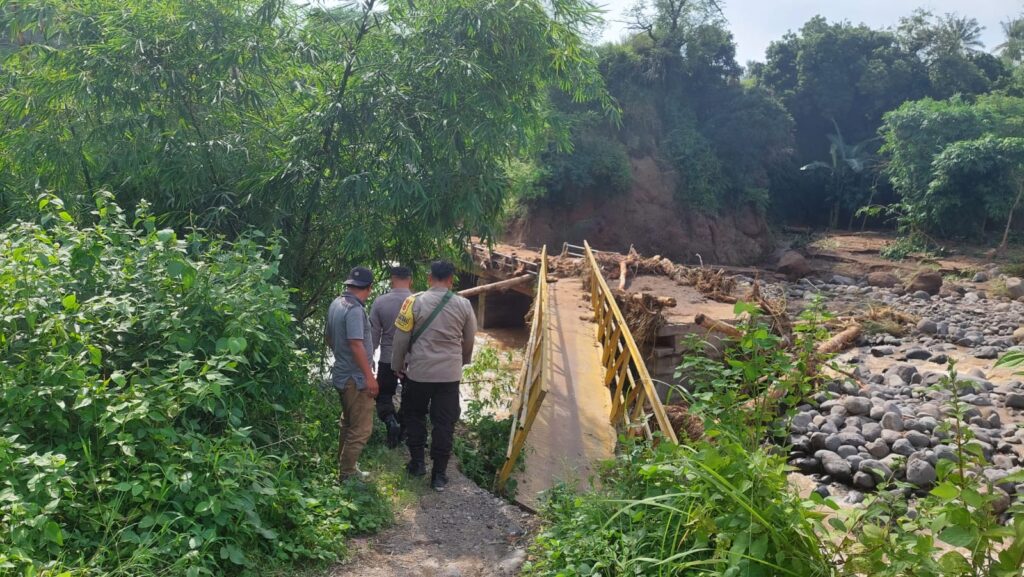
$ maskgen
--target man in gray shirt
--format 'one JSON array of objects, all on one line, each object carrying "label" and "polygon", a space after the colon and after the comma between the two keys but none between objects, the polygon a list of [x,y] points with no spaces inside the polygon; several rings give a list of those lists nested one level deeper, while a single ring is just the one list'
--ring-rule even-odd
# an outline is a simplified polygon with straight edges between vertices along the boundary
[{"label": "man in gray shirt", "polygon": [[407,469],[412,476],[425,475],[424,454],[427,434],[426,419],[429,414],[432,427],[430,453],[433,464],[431,486],[441,492],[448,483],[446,468],[452,449],[454,429],[461,413],[459,389],[463,366],[471,362],[476,330],[475,312],[468,300],[451,292],[454,276],[454,267],[450,262],[438,261],[431,264],[428,291],[406,298],[395,322],[397,330],[393,342],[392,367],[403,380],[403,414],[407,431],[407,445],[411,456]]},{"label": "man in gray shirt", "polygon": [[378,384],[370,366],[373,350],[370,322],[364,305],[370,295],[373,282],[372,272],[363,266],[352,269],[345,283],[346,291],[331,303],[328,312],[325,334],[325,343],[333,351],[334,361],[331,372],[333,385],[339,391],[342,407],[342,413],[339,419],[339,451],[338,455],[339,477],[342,481],[352,478],[363,479],[369,476],[358,469],[357,461],[372,432],[374,400],[378,393]]},{"label": "man in gray shirt", "polygon": [[396,412],[394,400],[399,380],[391,366],[392,344],[395,332],[395,321],[403,303],[411,294],[412,274],[409,268],[401,266],[391,268],[391,291],[376,298],[371,308],[370,319],[372,328],[373,348],[379,347],[379,357],[377,367],[377,376],[380,388],[376,401],[377,416],[388,428],[387,443],[390,448],[399,447],[403,430],[401,411]]}]

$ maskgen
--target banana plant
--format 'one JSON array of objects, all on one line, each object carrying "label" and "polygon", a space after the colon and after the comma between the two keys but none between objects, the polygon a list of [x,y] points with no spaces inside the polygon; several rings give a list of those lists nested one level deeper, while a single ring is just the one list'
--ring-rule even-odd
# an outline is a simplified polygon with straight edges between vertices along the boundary
[{"label": "banana plant", "polygon": [[824,171],[829,174],[828,199],[831,204],[829,224],[832,229],[837,228],[840,210],[847,193],[856,177],[869,171],[875,163],[875,159],[868,146],[877,138],[868,139],[854,144],[847,143],[837,123],[833,118],[832,122],[836,133],[826,135],[830,142],[830,156],[829,161],[815,161],[801,167],[801,171]]}]

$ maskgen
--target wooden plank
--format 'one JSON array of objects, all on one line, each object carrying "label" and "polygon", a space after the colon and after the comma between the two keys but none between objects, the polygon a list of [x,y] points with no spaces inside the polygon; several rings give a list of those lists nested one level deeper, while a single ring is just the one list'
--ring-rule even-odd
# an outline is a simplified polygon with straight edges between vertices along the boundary
[{"label": "wooden plank", "polygon": [[519,394],[520,399],[513,423],[505,461],[497,474],[496,487],[499,492],[504,492],[509,478],[515,467],[547,392],[548,357],[546,352],[548,347],[547,274],[546,245],[542,250],[541,266],[538,275],[538,287],[536,292],[530,336]]},{"label": "wooden plank", "polygon": [[527,274],[509,279],[469,288],[458,292],[459,296],[470,297],[480,295],[490,292],[508,290],[532,282],[537,279],[532,275]]}]

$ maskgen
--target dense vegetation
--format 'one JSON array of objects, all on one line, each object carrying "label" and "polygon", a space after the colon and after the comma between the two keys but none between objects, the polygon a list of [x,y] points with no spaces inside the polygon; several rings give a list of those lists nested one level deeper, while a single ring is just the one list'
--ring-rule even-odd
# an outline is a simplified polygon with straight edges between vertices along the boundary
[{"label": "dense vegetation", "polygon": [[586,196],[623,194],[631,186],[630,157],[652,157],[676,175],[676,198],[685,205],[713,211],[737,202],[768,206],[769,171],[787,156],[791,143],[792,122],[782,105],[761,88],[745,86],[739,81],[742,70],[735,60],[735,45],[726,24],[712,0],[656,2],[653,10],[637,9],[632,16],[638,33],[622,44],[601,46],[598,65],[610,92],[622,108],[621,122],[616,123],[586,107],[557,100],[565,120],[573,126],[573,151],[566,153],[552,151],[544,156],[545,175],[542,181],[550,201],[575,202]]},{"label": "dense vegetation", "polygon": [[[519,202],[573,203],[628,193],[634,160],[650,157],[674,177],[678,205],[713,212],[751,204],[788,220],[851,227],[861,208],[892,216],[910,238],[1012,236],[1024,186],[1024,18],[1008,22],[997,55],[981,51],[974,19],[917,12],[889,31],[815,18],[770,46],[765,62],[739,66],[729,27],[713,0],[655,0],[631,12],[633,35],[621,44],[592,47],[582,37],[599,13],[587,0],[349,1],[329,9],[290,0],[0,0],[0,430],[0,574],[233,575],[339,558],[347,534],[374,531],[389,521],[394,479],[379,476],[375,491],[338,485],[333,476],[337,410],[316,384],[317,317],[351,265],[417,260],[455,248],[469,234],[493,236]],[[959,467],[940,467],[939,482],[911,520],[882,492],[858,512],[829,517],[830,534],[821,515],[828,502],[801,502],[787,493],[783,459],[762,443],[771,436],[775,413],[737,411],[770,379],[808,387],[807,359],[788,359],[750,308],[748,333],[725,365],[688,360],[704,385],[688,403],[715,428],[691,447],[629,445],[600,488],[587,495],[555,493],[530,572],[539,575],[681,574],[693,568],[727,574],[837,574],[1016,575],[1024,560],[1024,513],[1001,526],[990,512],[994,496],[969,469],[973,457],[960,446]],[[502,458],[507,421],[478,399],[456,449],[469,477],[489,485]],[[469,375],[507,387],[496,356],[487,354]]]},{"label": "dense vegetation", "polygon": [[[919,9],[887,30],[817,17],[768,46],[765,62],[750,62],[745,70],[735,62],[735,44],[716,2],[708,0],[660,0],[640,4],[630,15],[633,34],[620,44],[600,46],[599,67],[608,88],[623,110],[619,123],[584,106],[555,99],[563,119],[571,125],[574,147],[570,152],[547,152],[539,165],[541,193],[551,203],[567,203],[624,194],[632,187],[631,160],[651,156],[675,179],[678,204],[711,213],[744,204],[768,208],[777,221],[836,227],[868,224],[898,224],[905,232],[951,238],[980,238],[989,232],[1003,233],[1015,202],[1021,164],[1014,139],[1024,135],[1012,119],[1024,95],[1021,47],[1024,42],[1024,18],[1004,23],[1005,40],[992,54],[983,50],[977,20],[951,13],[940,17]],[[973,127],[958,135],[951,126],[910,136],[911,124],[976,107]],[[954,218],[955,206],[970,206],[967,223]],[[915,162],[913,182],[907,180],[908,162]]]},{"label": "dense vegetation", "polygon": [[185,575],[228,575],[261,562],[337,558],[347,533],[372,530],[387,521],[387,503],[370,491],[360,497],[334,482],[335,412],[309,379],[310,361],[299,350],[288,295],[279,274],[282,255],[279,243],[252,234],[227,243],[195,230],[182,237],[159,225],[143,204],[134,218],[124,214],[108,195],[97,195],[93,224],[78,226],[57,197],[42,195],[39,220],[13,224],[0,233],[0,412],[3,416],[0,438],[0,572],[30,575],[42,569],[134,575],[161,571]]},{"label": "dense vegetation", "polygon": [[453,248],[467,235],[496,232],[510,197],[531,184],[525,161],[542,150],[567,146],[568,130],[550,120],[553,96],[594,104],[599,113],[615,115],[581,31],[598,17],[592,6],[579,0],[382,2],[361,0],[326,9],[288,0],[37,0],[0,3],[0,293],[0,574],[221,575],[273,570],[275,564],[338,559],[351,532],[371,532],[389,522],[396,481],[385,474],[363,490],[338,484],[334,475],[337,411],[332,392],[319,390],[318,319],[350,265],[421,260]]}]

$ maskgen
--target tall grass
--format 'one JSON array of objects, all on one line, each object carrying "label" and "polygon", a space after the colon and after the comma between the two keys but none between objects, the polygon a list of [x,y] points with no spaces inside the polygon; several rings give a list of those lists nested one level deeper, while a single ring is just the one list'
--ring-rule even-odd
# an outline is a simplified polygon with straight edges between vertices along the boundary
[{"label": "tall grass", "polygon": [[787,489],[785,460],[765,449],[748,450],[740,439],[726,431],[711,430],[709,438],[688,447],[662,443],[656,447],[628,442],[622,454],[603,471],[601,488],[580,496],[560,488],[552,493],[544,513],[550,524],[534,545],[535,559],[525,569],[526,576],[656,575],[660,577],[702,574],[757,576],[781,575],[807,577],[832,574],[831,564],[821,548],[810,519],[817,514]]}]

